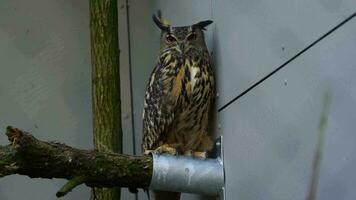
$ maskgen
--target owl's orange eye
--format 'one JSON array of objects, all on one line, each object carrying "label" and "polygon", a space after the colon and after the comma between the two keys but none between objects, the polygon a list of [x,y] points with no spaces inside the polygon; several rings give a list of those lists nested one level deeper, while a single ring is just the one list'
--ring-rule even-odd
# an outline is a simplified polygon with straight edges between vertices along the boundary
[{"label": "owl's orange eye", "polygon": [[187,36],[187,40],[189,41],[193,41],[196,40],[197,36],[196,33],[191,33],[191,34]]},{"label": "owl's orange eye", "polygon": [[169,35],[166,36],[166,41],[169,43],[175,42],[176,40],[173,36]]}]

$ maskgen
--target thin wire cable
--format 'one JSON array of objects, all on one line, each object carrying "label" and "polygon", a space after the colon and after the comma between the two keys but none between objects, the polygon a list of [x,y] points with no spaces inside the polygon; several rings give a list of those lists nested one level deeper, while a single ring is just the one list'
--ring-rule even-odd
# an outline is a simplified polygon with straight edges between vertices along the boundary
[{"label": "thin wire cable", "polygon": [[270,77],[283,68],[288,64],[304,53],[312,47],[318,43],[332,33],[356,16],[356,12],[355,12],[337,25],[333,28],[320,37],[312,43],[303,49],[298,53],[281,65],[274,70],[258,81],[241,93],[224,105],[218,109],[218,113],[222,111],[231,104],[246,94],[260,84]]},{"label": "thin wire cable", "polygon": [[[129,0],[126,0],[126,21],[127,25],[128,43],[128,61],[129,67],[130,85],[130,94],[131,120],[132,135],[133,145],[132,150],[133,148],[133,154],[136,155],[136,140],[134,118],[133,112],[134,114],[133,97],[133,86],[132,79],[133,81],[132,68],[131,46],[130,35],[131,37],[130,23],[129,4]],[[138,193],[136,193],[134,194],[135,200],[138,200]]]},{"label": "thin wire cable", "polygon": [[134,111],[133,100],[133,84],[132,79],[133,81],[132,69],[131,44],[130,38],[131,36],[130,23],[129,6],[129,2],[130,1],[126,0],[126,21],[127,25],[128,43],[128,62],[129,66],[130,84],[130,90],[131,116],[132,137],[133,143],[133,154],[136,155],[136,142],[135,127],[134,114],[133,116]]}]

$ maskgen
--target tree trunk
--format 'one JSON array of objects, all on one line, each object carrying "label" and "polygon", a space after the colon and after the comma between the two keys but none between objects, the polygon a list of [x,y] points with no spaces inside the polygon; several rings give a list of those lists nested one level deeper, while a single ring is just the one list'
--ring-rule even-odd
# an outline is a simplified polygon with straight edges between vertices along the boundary
[{"label": "tree trunk", "polygon": [[[93,119],[93,123],[94,145],[96,150],[101,151],[110,151],[118,153],[122,153],[122,139],[121,120],[120,87],[119,60],[118,33],[118,21],[117,0],[90,0],[90,21],[91,43],[92,71],[92,97]],[[116,200],[120,199],[120,188],[101,188],[93,188],[91,198],[93,200]]]}]

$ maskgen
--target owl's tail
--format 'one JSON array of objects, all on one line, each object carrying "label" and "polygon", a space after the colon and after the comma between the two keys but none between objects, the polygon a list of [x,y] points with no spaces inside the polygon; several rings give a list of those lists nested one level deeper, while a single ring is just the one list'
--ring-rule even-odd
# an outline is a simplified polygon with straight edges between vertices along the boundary
[{"label": "owl's tail", "polygon": [[174,192],[160,191],[155,190],[153,191],[154,195],[154,200],[180,200],[180,196],[182,194],[178,192]]}]

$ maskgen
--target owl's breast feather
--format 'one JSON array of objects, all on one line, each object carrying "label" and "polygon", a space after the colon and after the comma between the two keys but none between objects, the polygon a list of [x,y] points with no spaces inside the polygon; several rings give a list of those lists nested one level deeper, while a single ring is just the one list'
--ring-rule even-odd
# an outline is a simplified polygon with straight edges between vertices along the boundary
[{"label": "owl's breast feather", "polygon": [[191,89],[193,90],[198,78],[197,76],[196,78],[197,73],[200,71],[199,67],[193,66],[189,68],[190,70],[190,79]]}]

